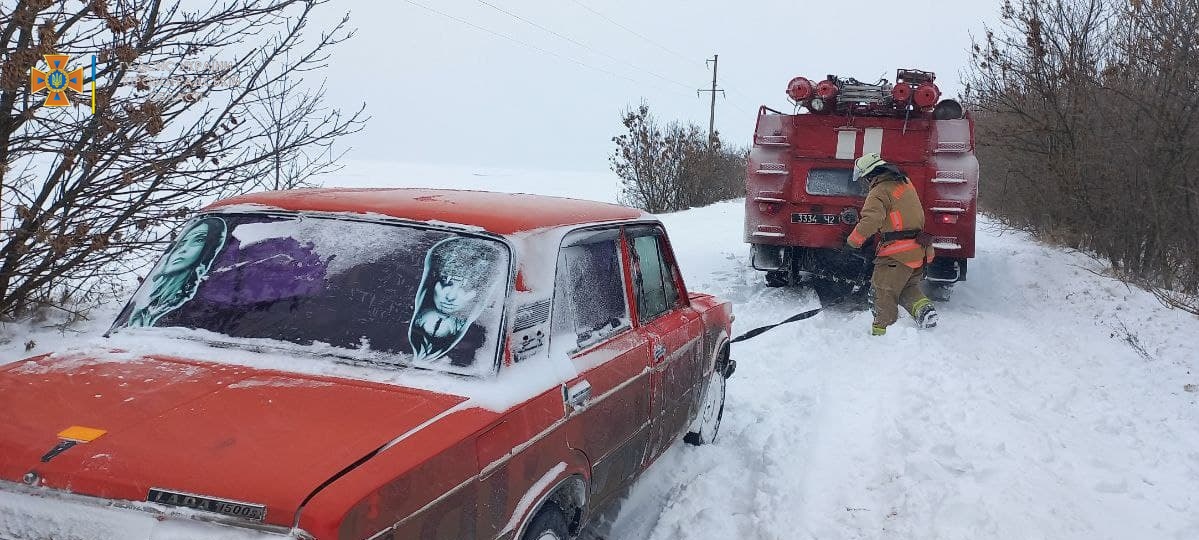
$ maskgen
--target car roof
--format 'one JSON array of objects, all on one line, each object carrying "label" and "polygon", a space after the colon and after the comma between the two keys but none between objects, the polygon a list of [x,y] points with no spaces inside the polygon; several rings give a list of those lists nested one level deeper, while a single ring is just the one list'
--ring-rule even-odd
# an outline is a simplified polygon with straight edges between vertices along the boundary
[{"label": "car roof", "polygon": [[574,199],[538,195],[424,188],[317,188],[253,193],[218,201],[205,209],[212,210],[240,205],[261,205],[292,211],[371,213],[416,221],[434,221],[477,227],[496,234],[505,235],[534,230],[592,223],[641,219],[649,216],[638,209],[618,205]]}]

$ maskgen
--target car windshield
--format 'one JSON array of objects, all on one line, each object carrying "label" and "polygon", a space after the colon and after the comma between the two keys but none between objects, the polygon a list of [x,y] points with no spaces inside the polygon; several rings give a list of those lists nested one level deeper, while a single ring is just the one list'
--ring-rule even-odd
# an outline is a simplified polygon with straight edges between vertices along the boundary
[{"label": "car windshield", "polygon": [[190,222],[146,278],[114,324],[114,329],[178,327],[205,330],[233,338],[269,339],[304,346],[319,346],[321,351],[345,349],[346,357],[398,365],[412,365],[465,374],[484,374],[495,370],[501,316],[510,270],[508,247],[498,240],[435,229],[327,217],[233,213],[202,216]]}]

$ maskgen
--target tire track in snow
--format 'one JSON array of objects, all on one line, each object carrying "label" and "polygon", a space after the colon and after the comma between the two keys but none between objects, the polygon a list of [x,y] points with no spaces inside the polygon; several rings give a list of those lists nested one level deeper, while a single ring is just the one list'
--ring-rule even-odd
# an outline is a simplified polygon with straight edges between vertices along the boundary
[{"label": "tire track in snow", "polygon": [[[715,445],[699,448],[676,446],[638,483],[616,523],[611,539],[697,540],[737,538],[772,539],[961,539],[1199,538],[1199,450],[1199,396],[1181,391],[1196,376],[1194,336],[1199,320],[1162,309],[1151,296],[1086,272],[1090,259],[1041,245],[981,220],[978,257],[951,302],[939,304],[943,322],[934,332],[916,332],[906,316],[882,339],[868,337],[869,313],[838,309],[733,346],[741,367],[731,382],[722,432]],[[734,300],[738,332],[779,320],[811,305],[808,291],[765,289],[757,272],[748,269],[736,202],[664,217],[690,285]],[[1149,359],[1133,350],[1121,332],[1134,333]]]}]

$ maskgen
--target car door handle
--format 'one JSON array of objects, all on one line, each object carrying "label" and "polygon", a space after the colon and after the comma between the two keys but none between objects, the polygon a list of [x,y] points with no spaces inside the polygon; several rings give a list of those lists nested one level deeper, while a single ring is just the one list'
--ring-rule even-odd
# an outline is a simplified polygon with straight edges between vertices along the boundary
[{"label": "car door handle", "polygon": [[565,402],[574,410],[581,409],[590,400],[592,393],[592,388],[588,381],[582,380],[571,386],[565,390]]},{"label": "car door handle", "polygon": [[667,350],[665,345],[659,343],[654,345],[653,352],[655,361],[660,362],[664,360],[667,354]]}]

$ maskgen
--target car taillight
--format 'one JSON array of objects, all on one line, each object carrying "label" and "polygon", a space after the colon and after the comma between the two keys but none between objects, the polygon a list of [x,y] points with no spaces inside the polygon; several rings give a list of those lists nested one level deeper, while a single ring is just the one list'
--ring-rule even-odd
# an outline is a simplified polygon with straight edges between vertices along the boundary
[{"label": "car taillight", "polygon": [[959,216],[956,214],[941,214],[939,219],[941,223],[946,224],[956,224]]},{"label": "car taillight", "polygon": [[778,212],[780,208],[780,204],[776,202],[760,202],[758,206],[759,206],[759,211],[764,213],[773,214]]}]

